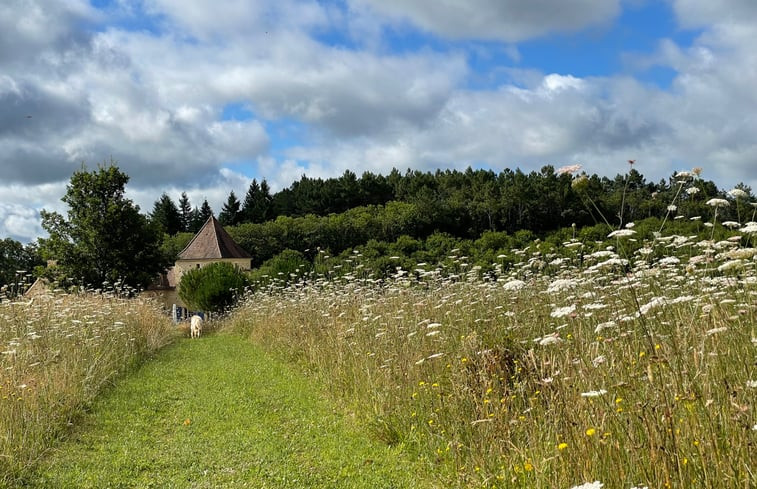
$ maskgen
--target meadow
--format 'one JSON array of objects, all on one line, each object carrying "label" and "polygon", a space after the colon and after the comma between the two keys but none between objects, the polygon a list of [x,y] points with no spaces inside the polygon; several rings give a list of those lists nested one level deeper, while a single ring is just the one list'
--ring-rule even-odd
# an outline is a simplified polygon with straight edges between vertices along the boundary
[{"label": "meadow", "polygon": [[176,337],[176,329],[171,322],[154,304],[137,299],[128,299],[105,293],[58,294],[53,292],[28,299],[0,302],[0,486],[11,484],[31,468],[60,437],[64,435],[97,395],[122,372]]},{"label": "meadow", "polygon": [[314,373],[328,385],[333,402],[372,427],[377,437],[417,455],[445,487],[562,488],[756,487],[757,395],[757,250],[751,246],[757,224],[727,228],[712,224],[730,237],[719,241],[695,236],[669,235],[638,242],[631,225],[601,242],[565,241],[558,247],[537,242],[527,248],[504,251],[487,272],[454,249],[443,267],[421,263],[413,270],[398,268],[391,279],[375,279],[362,264],[359,252],[337,270],[288,284],[275,282],[250,295],[228,323],[266,348]]}]

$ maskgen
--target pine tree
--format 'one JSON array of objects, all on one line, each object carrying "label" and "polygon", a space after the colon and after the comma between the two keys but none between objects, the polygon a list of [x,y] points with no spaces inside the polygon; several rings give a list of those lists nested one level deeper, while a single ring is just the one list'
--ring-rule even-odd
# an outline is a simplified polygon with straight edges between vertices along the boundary
[{"label": "pine tree", "polygon": [[229,194],[227,201],[224,205],[218,219],[222,226],[232,226],[239,223],[241,215],[240,209],[241,205],[233,190]]},{"label": "pine tree", "polygon": [[165,234],[174,235],[182,230],[183,226],[182,218],[176,205],[170,197],[164,192],[158,201],[155,202],[153,210],[151,214],[151,219]]},{"label": "pine tree", "polygon": [[186,232],[190,231],[192,226],[192,219],[193,217],[192,210],[189,199],[186,192],[182,192],[181,197],[179,201],[179,210],[181,217],[182,228],[181,231]]},{"label": "pine tree", "polygon": [[213,214],[212,210],[206,199],[205,199],[202,204],[201,208],[198,211],[196,207],[193,213],[193,217],[192,232],[197,232]]},{"label": "pine tree", "polygon": [[260,223],[266,221],[268,217],[271,199],[269,188],[265,179],[260,185],[254,178],[247,192],[241,212],[241,221],[245,222]]}]

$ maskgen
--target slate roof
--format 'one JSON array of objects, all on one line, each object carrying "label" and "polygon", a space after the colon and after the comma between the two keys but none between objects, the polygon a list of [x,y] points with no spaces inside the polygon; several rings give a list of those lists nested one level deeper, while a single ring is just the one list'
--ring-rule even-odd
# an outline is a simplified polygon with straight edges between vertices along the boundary
[{"label": "slate roof", "polygon": [[238,245],[224,229],[215,217],[211,216],[179,255],[180,260],[222,259],[225,258],[251,258],[251,255]]}]

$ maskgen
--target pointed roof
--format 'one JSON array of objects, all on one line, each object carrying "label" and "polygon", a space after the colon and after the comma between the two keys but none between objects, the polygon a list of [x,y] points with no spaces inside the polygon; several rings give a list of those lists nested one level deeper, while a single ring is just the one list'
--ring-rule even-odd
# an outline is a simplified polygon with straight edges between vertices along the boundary
[{"label": "pointed roof", "polygon": [[212,259],[235,258],[251,258],[251,255],[238,245],[224,229],[215,217],[211,215],[203,226],[192,239],[179,255],[180,260]]}]

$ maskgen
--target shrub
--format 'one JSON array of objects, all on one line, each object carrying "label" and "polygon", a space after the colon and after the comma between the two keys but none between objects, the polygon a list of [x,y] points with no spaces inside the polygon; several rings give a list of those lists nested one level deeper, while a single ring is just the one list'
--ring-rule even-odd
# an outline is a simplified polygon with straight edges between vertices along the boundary
[{"label": "shrub", "polygon": [[232,307],[248,282],[246,275],[239,267],[227,262],[219,262],[210,264],[204,267],[192,270],[183,275],[179,288],[179,296],[190,309],[213,312],[220,312]]}]

